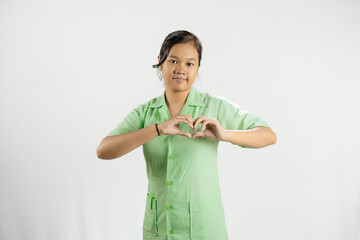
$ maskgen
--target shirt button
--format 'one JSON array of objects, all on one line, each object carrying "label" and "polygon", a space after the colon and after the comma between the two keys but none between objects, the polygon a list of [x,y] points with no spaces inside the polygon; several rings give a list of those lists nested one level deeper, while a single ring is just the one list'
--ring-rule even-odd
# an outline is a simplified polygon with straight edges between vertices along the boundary
[{"label": "shirt button", "polygon": [[173,155],[169,155],[168,157],[169,159],[173,159],[175,157]]},{"label": "shirt button", "polygon": [[173,234],[174,232],[171,228],[169,231],[170,234]]},{"label": "shirt button", "polygon": [[172,185],[172,181],[168,181],[167,183],[168,185]]},{"label": "shirt button", "polygon": [[172,210],[172,206],[170,205],[166,208],[170,210],[171,208]]}]

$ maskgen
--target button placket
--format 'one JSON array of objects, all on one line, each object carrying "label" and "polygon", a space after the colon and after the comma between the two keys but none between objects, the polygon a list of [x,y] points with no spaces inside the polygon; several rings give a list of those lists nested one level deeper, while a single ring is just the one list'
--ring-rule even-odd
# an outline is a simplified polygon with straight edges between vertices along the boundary
[{"label": "button placket", "polygon": [[167,160],[167,170],[166,177],[167,175],[166,184],[166,202],[165,209],[167,217],[166,216],[167,221],[168,235],[174,235],[172,213],[171,209],[173,208],[173,204],[172,199],[174,199],[174,188],[175,184],[173,181],[177,179],[174,179],[174,168],[177,167],[173,164],[175,164],[174,160],[176,153],[175,155],[172,151],[172,144],[173,136],[170,136],[169,140],[169,144]]}]

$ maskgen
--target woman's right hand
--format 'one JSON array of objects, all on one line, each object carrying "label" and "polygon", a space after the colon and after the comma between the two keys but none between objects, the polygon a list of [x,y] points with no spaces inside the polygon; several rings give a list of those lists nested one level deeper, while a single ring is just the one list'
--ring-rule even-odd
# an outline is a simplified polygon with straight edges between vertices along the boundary
[{"label": "woman's right hand", "polygon": [[180,115],[176,115],[169,119],[159,124],[158,125],[158,129],[160,133],[160,135],[180,135],[185,136],[191,138],[192,136],[190,133],[183,131],[179,129],[179,125],[180,123],[184,123],[188,125],[189,127],[193,129],[193,120],[191,115],[189,114],[184,114]]}]

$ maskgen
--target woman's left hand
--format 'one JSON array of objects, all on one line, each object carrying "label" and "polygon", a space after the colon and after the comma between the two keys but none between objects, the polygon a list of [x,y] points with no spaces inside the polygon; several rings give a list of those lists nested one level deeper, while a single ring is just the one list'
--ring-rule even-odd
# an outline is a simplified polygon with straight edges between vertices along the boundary
[{"label": "woman's left hand", "polygon": [[192,138],[199,137],[204,137],[214,139],[219,141],[223,141],[225,138],[225,131],[224,129],[217,119],[203,116],[199,116],[193,123],[194,127],[195,130],[197,126],[200,122],[201,124],[201,130],[205,129],[206,130],[201,132],[199,131],[192,134]]}]

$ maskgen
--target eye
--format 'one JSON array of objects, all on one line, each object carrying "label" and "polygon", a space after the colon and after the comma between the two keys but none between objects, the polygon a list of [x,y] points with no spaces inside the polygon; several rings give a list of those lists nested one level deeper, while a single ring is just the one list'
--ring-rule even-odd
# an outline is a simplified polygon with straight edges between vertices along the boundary
[{"label": "eye", "polygon": [[174,60],[169,60],[169,62],[173,62],[171,61],[177,62]]},{"label": "eye", "polygon": [[192,63],[188,63],[193,65],[195,64]]}]

